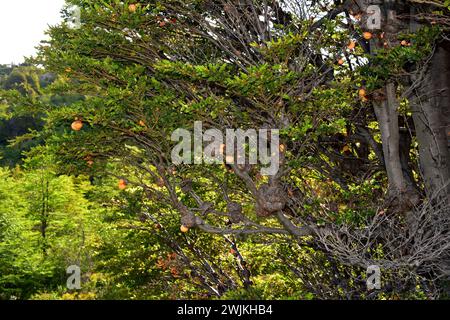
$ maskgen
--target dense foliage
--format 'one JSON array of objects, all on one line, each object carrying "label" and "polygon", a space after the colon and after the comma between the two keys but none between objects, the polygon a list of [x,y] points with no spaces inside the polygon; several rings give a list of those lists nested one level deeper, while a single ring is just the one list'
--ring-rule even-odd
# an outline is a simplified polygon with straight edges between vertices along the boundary
[{"label": "dense foliage", "polygon": [[[450,129],[450,108],[445,90],[450,90],[449,78],[437,72],[436,64],[449,69],[449,2],[398,1],[392,8],[386,3],[383,29],[369,32],[361,20],[369,1],[169,1],[69,0],[68,4],[81,7],[81,26],[74,29],[67,9],[64,23],[49,29],[50,40],[42,44],[38,55],[21,66],[0,68],[0,150],[1,154],[0,217],[0,299],[209,299],[213,298],[256,299],[430,299],[447,297],[450,265],[450,185],[450,154],[447,134]],[[202,121],[204,129],[280,129],[280,169],[274,177],[261,175],[260,164],[229,164],[177,165],[173,164],[171,135],[178,127],[193,131],[195,121]],[[66,268],[72,264],[82,267],[82,287],[78,290],[66,288]],[[367,290],[367,266],[380,265],[383,284],[380,290]],[[438,78],[443,90],[430,97],[430,87]]]}]

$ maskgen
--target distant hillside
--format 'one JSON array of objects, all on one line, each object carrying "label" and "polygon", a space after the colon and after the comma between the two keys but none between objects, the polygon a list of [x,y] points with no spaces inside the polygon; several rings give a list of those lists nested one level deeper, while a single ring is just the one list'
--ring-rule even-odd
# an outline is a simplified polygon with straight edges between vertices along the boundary
[{"label": "distant hillside", "polygon": [[[0,115],[0,165],[13,166],[21,160],[23,151],[27,150],[38,142],[34,141],[21,143],[20,146],[13,147],[9,146],[11,140],[17,137],[30,132],[30,130],[40,130],[42,126],[42,121],[38,118],[31,116],[10,116],[15,113],[10,106],[3,106]],[[30,95],[37,96],[41,95],[41,90],[51,83],[55,80],[55,76],[47,73],[43,73],[38,69],[34,67],[26,65],[15,66],[7,65],[0,65],[0,90],[17,90],[23,95]]]}]

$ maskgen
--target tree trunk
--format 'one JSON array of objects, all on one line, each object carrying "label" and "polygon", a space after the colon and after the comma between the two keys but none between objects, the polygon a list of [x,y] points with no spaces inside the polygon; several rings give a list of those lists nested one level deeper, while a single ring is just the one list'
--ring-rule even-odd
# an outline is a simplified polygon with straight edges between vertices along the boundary
[{"label": "tree trunk", "polygon": [[436,50],[427,68],[421,85],[416,92],[415,96],[411,103],[412,110],[417,139],[419,146],[419,152],[420,166],[425,186],[426,193],[428,198],[432,198],[439,193],[441,197],[446,197],[450,203],[450,153],[449,149],[450,113],[450,43],[446,42],[437,45]]},{"label": "tree trunk", "polygon": [[403,169],[400,153],[400,131],[398,119],[398,110],[399,104],[396,95],[396,86],[392,83],[388,83],[385,87],[385,92],[386,100],[378,103],[374,103],[374,109],[380,129],[383,147],[384,160],[389,184],[388,199],[390,206],[394,207],[396,212],[403,212],[407,211],[413,206],[417,204],[419,200],[413,181],[410,180],[405,172],[407,172],[407,168]]}]

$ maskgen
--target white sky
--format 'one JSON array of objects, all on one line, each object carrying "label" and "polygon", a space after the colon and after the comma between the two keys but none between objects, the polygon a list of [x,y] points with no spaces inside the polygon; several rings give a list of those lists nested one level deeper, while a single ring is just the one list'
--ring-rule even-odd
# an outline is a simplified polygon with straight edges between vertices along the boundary
[{"label": "white sky", "polygon": [[48,26],[57,24],[61,21],[60,12],[64,4],[64,0],[0,0],[0,64],[20,63],[24,61],[23,57],[34,55],[36,52],[35,48],[41,40],[45,39],[44,33]]}]

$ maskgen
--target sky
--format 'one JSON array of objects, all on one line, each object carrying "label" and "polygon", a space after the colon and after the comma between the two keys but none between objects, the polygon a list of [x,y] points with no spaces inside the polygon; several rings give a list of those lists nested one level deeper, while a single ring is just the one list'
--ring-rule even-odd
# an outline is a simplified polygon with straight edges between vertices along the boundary
[{"label": "sky", "polygon": [[0,0],[0,64],[20,63],[24,61],[23,57],[34,55],[36,52],[35,48],[41,40],[45,39],[44,33],[48,26],[58,24],[61,20],[60,11],[64,4],[64,0]]}]

